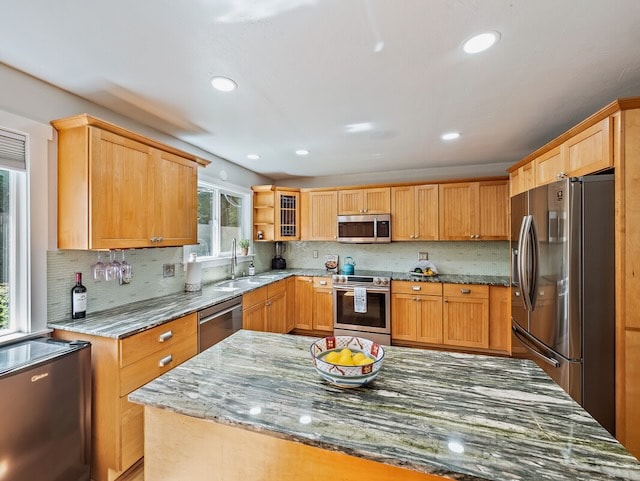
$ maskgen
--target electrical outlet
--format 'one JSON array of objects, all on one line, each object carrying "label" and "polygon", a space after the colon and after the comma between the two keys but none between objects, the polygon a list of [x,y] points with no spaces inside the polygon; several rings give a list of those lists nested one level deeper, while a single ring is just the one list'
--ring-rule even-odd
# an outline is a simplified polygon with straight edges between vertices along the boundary
[{"label": "electrical outlet", "polygon": [[175,275],[175,264],[163,264],[163,276],[166,277],[174,277]]},{"label": "electrical outlet", "polygon": [[428,252],[419,252],[419,261],[424,260],[428,260]]},{"label": "electrical outlet", "polygon": [[314,250],[313,253],[313,258],[317,259],[318,257],[318,250]]}]

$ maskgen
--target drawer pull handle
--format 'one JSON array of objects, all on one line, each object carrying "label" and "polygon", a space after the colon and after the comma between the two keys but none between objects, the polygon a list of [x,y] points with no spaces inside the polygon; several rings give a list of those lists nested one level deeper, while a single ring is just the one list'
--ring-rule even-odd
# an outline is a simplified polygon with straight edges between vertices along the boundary
[{"label": "drawer pull handle", "polygon": [[170,330],[160,335],[157,341],[161,343],[167,341],[173,337],[172,331]]},{"label": "drawer pull handle", "polygon": [[159,367],[164,367],[168,364],[172,362],[172,356],[170,353],[169,355],[163,358],[159,361]]},{"label": "drawer pull handle", "polygon": [[471,290],[470,289],[466,289],[462,288],[463,289],[460,289],[461,294],[470,294],[471,292]]},{"label": "drawer pull handle", "polygon": [[420,291],[421,289],[421,287],[419,286],[412,286],[412,290],[415,291]]},{"label": "drawer pull handle", "polygon": [[318,284],[323,285],[327,285],[327,281],[322,280],[318,282],[320,283]]}]

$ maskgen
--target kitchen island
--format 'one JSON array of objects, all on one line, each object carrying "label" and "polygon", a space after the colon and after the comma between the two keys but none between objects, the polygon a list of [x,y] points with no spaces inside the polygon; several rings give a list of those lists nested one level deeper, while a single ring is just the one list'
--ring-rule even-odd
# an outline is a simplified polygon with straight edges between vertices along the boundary
[{"label": "kitchen island", "polygon": [[335,388],[321,380],[315,371],[308,351],[313,338],[246,331],[242,330],[130,394],[128,399],[145,406],[145,481],[197,480],[237,480],[348,479],[459,480],[586,480],[640,480],[640,464],[536,365],[531,361],[392,347],[387,348],[381,373],[370,385],[354,389]]}]

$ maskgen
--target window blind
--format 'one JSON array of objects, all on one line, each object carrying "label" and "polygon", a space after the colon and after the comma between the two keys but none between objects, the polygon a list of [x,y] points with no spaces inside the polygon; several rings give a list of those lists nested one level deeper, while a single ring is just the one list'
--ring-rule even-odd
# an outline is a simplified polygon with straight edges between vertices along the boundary
[{"label": "window blind", "polygon": [[26,136],[12,132],[0,129],[0,168],[4,168],[13,170],[26,171]]}]

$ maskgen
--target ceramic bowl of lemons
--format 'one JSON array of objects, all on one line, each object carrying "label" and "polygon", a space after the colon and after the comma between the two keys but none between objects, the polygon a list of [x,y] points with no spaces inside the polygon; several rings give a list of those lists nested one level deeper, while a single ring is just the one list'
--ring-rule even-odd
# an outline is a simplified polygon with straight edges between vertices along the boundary
[{"label": "ceramic bowl of lemons", "polygon": [[311,344],[310,349],[311,355],[317,372],[324,380],[338,387],[357,387],[371,382],[379,373],[383,363],[384,355],[384,348],[371,340],[352,336],[333,336],[320,339]]}]

